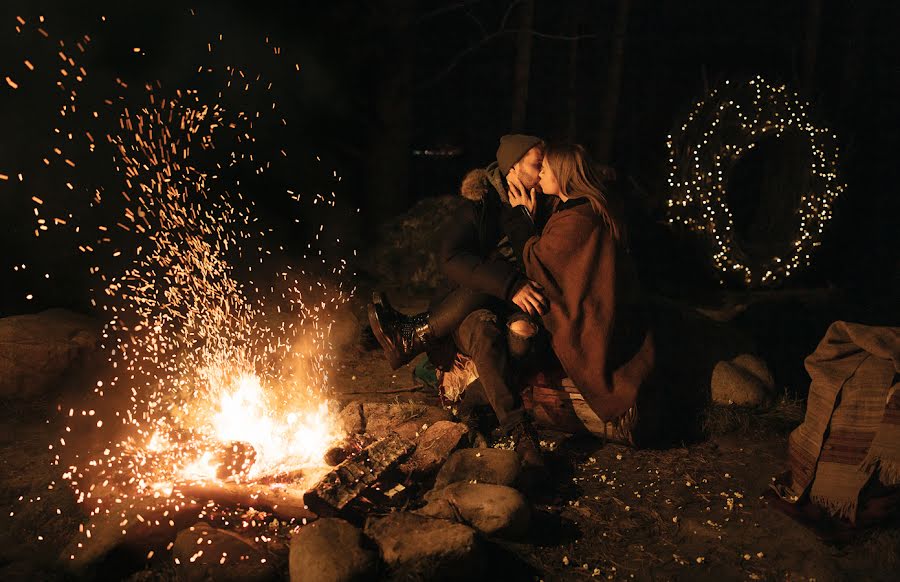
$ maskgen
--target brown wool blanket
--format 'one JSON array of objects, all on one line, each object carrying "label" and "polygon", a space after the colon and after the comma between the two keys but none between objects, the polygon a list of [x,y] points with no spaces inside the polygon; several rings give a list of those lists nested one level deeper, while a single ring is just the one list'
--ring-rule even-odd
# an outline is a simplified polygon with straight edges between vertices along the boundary
[{"label": "brown wool blanket", "polygon": [[887,486],[900,485],[900,395],[897,378],[900,373],[900,328],[868,326],[839,321],[831,325],[816,350],[804,362],[811,379],[805,421],[790,435],[788,447],[789,479],[777,490],[788,501],[797,501],[808,492],[812,501],[835,515],[855,522],[862,489],[874,476]]}]

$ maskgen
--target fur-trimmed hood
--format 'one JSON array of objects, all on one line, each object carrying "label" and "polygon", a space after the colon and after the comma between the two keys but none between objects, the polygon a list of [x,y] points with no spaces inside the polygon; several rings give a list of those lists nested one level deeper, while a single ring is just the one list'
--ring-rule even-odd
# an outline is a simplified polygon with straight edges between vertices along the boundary
[{"label": "fur-trimmed hood", "polygon": [[469,171],[464,177],[460,188],[460,192],[463,197],[476,202],[484,199],[485,195],[490,195],[491,191],[496,192],[500,199],[504,204],[508,204],[508,197],[505,176],[503,176],[497,163],[495,162],[484,168],[480,168]]}]

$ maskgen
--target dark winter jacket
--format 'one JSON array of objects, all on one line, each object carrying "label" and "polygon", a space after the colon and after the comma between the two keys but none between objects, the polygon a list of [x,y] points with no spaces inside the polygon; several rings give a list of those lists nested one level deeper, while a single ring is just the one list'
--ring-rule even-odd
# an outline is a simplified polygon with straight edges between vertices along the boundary
[{"label": "dark winter jacket", "polygon": [[[513,256],[501,224],[501,214],[510,210],[505,179],[496,162],[484,169],[473,170],[466,175],[461,186],[461,195],[471,202],[462,206],[449,223],[442,235],[439,257],[440,269],[450,282],[450,289],[463,286],[477,292],[491,295],[503,301],[508,301],[525,281],[524,272]],[[549,197],[541,197],[535,219],[538,229],[550,215]]]},{"label": "dark winter jacket", "polygon": [[[438,304],[453,290],[462,287],[491,296],[493,300],[486,306],[502,316],[516,309],[510,299],[526,281],[521,262],[517,260],[501,227],[501,214],[512,210],[509,205],[505,177],[494,162],[488,168],[472,170],[466,175],[461,186],[461,195],[467,200],[448,222],[441,236],[438,260],[441,271],[448,280],[448,285],[438,291],[432,302],[432,306]],[[450,337],[435,343],[428,351],[429,360],[438,368],[448,370],[452,365],[457,350]],[[532,224],[540,228],[552,212],[552,200],[542,196]]]}]

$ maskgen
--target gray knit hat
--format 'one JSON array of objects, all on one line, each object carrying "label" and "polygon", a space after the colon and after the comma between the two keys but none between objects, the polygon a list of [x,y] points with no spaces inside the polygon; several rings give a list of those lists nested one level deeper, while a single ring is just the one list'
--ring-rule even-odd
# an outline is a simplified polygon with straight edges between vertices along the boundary
[{"label": "gray knit hat", "polygon": [[526,153],[532,148],[543,143],[542,139],[534,136],[519,134],[509,134],[501,137],[499,146],[497,150],[496,157],[499,167],[503,174],[505,176],[514,165],[525,156]]}]

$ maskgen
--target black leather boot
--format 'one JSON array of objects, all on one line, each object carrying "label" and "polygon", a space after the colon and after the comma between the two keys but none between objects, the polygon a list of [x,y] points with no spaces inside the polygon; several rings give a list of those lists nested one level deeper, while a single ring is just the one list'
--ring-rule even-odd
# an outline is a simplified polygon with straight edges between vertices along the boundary
[{"label": "black leather boot", "polygon": [[509,436],[511,437],[514,449],[518,453],[522,459],[523,468],[535,471],[542,472],[546,469],[541,449],[539,436],[533,426],[528,420],[515,425],[510,431]]},{"label": "black leather boot", "polygon": [[373,301],[368,307],[368,317],[374,335],[384,351],[385,355],[394,370],[408,363],[415,357],[426,350],[433,339],[434,335],[428,320],[428,312],[410,316],[405,315],[392,307],[383,293],[375,292],[373,296]]}]

